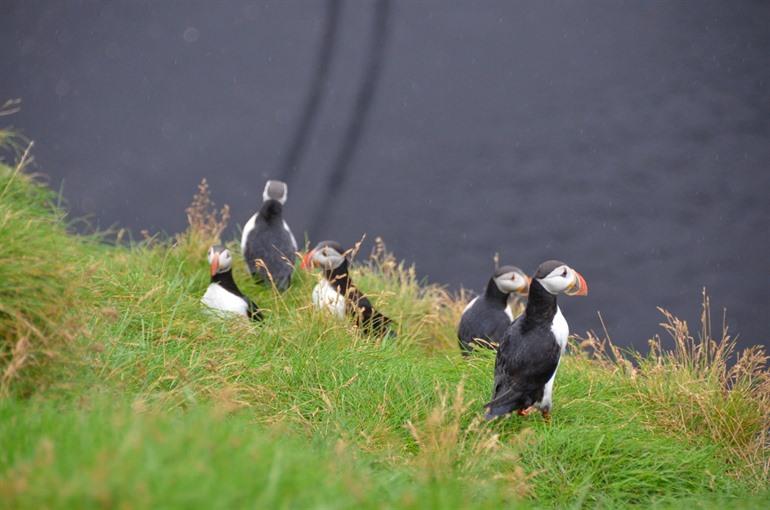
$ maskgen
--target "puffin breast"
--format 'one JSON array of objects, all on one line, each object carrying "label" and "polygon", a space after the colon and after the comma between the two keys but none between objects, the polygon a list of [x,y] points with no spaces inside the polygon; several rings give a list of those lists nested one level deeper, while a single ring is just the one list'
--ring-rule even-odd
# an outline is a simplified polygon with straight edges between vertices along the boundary
[{"label": "puffin breast", "polygon": [[314,306],[318,309],[326,311],[338,318],[343,318],[345,315],[345,299],[326,279],[322,279],[313,289],[312,298]]}]

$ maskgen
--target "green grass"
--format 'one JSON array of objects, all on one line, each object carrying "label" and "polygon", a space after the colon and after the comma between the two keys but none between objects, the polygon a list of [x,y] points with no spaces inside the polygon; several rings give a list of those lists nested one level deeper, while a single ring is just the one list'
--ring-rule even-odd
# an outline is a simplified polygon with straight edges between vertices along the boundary
[{"label": "green grass", "polygon": [[535,416],[488,423],[481,421],[481,406],[490,393],[494,356],[459,357],[453,329],[463,304],[438,288],[419,286],[413,272],[382,252],[355,269],[360,287],[400,326],[397,340],[379,341],[358,335],[351,325],[314,312],[308,302],[316,276],[301,272],[287,294],[254,285],[238,264],[235,279],[267,312],[264,324],[214,318],[203,311],[198,301],[207,286],[206,232],[194,228],[173,240],[152,239],[121,248],[70,234],[50,192],[16,169],[0,168],[0,508],[379,508],[622,507],[763,508],[768,502],[768,378],[761,354],[751,351],[737,370],[721,365],[725,352],[701,360],[687,345],[709,345],[684,336],[682,349],[669,353],[654,352],[633,364],[591,338],[592,356],[574,346],[558,373],[552,423]]}]

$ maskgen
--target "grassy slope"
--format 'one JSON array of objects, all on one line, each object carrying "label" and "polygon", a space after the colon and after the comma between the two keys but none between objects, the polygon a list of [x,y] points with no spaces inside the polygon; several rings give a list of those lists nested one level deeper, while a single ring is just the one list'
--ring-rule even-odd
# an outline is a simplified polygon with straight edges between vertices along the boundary
[{"label": "grassy slope", "polygon": [[[0,168],[0,368],[3,373],[0,401],[0,507],[17,508],[114,506],[171,508],[378,507],[490,508],[513,504],[541,507],[641,505],[715,507],[725,504],[762,508],[767,502],[767,444],[756,439],[767,427],[766,372],[736,378],[733,393],[723,391],[724,378],[663,356],[643,361],[631,376],[624,366],[573,354],[562,364],[556,386],[554,418],[550,425],[535,417],[484,424],[479,419],[480,406],[489,393],[494,360],[490,354],[462,360],[455,349],[454,325],[461,306],[436,288],[421,289],[410,272],[381,256],[373,267],[359,267],[355,279],[402,328],[396,342],[381,343],[357,336],[350,326],[315,313],[307,304],[314,277],[303,273],[284,296],[250,283],[239,265],[235,279],[269,312],[263,325],[215,319],[202,312],[197,300],[206,287],[205,242],[193,231],[173,243],[145,242],[128,248],[110,247],[66,234],[59,213],[44,204],[52,195],[9,168]],[[21,287],[29,275],[37,277],[33,288]]]}]

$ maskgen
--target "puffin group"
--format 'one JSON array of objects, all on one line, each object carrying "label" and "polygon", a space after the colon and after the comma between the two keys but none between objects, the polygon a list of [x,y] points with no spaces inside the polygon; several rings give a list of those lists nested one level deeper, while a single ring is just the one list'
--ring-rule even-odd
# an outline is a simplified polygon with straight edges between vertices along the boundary
[{"label": "puffin group", "polygon": [[[497,268],[491,276],[483,293],[469,302],[462,313],[457,332],[460,353],[467,358],[479,349],[496,351],[492,396],[485,406],[487,420],[512,414],[525,416],[538,410],[546,420],[550,420],[555,376],[568,339],[569,327],[557,303],[557,295],[586,296],[589,288],[582,275],[565,263],[557,260],[542,262],[531,278],[519,267],[507,265]],[[298,244],[282,213],[289,193],[286,183],[269,179],[264,188],[262,206],[247,221],[241,237],[241,250],[249,273],[255,281],[285,292],[290,286],[298,255]],[[350,320],[365,334],[380,337],[395,338],[394,322],[375,309],[369,299],[354,285],[349,271],[351,250],[345,250],[339,242],[327,240],[318,243],[301,258],[301,269],[320,268],[320,279],[312,291],[311,300],[314,307],[337,318]],[[258,306],[240,291],[232,276],[232,255],[227,247],[216,243],[208,251],[211,281],[201,301],[215,314],[226,317],[240,315],[254,321],[262,321],[263,315]],[[510,305],[517,301],[525,302],[522,313],[515,318]]]}]

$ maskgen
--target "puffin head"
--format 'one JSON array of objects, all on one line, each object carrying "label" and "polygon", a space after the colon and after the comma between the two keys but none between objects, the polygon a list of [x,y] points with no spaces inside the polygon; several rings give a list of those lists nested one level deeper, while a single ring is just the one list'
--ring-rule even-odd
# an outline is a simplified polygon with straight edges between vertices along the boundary
[{"label": "puffin head", "polygon": [[507,294],[515,293],[523,295],[527,295],[529,288],[530,279],[522,270],[514,266],[502,266],[497,269],[493,275],[493,279],[497,287],[502,293]]},{"label": "puffin head", "polygon": [[563,262],[556,260],[549,260],[541,264],[532,279],[538,282],[550,293],[554,295],[560,294],[564,294],[572,296],[584,296],[588,294],[588,286],[582,275]]},{"label": "puffin head", "polygon": [[328,271],[334,270],[342,264],[345,260],[345,251],[339,243],[334,241],[323,241],[318,244],[304,256],[301,267],[305,269],[313,267],[320,267]]},{"label": "puffin head", "polygon": [[229,249],[221,245],[212,245],[208,252],[208,261],[210,265],[210,273],[212,277],[220,273],[224,273],[231,270],[232,266],[232,257]]},{"label": "puffin head", "polygon": [[287,183],[276,180],[268,180],[263,191],[263,201],[274,200],[278,202],[282,205],[286,202],[288,191]]}]

